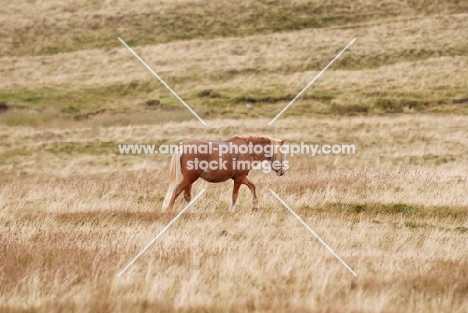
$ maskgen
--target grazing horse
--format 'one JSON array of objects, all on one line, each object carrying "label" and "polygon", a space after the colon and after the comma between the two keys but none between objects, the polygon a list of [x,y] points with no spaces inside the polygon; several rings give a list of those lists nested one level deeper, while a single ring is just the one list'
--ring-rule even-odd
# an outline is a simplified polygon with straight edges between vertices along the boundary
[{"label": "grazing horse", "polygon": [[247,177],[254,164],[258,166],[262,162],[267,161],[278,176],[282,176],[288,167],[281,152],[281,147],[285,141],[266,136],[251,135],[253,136],[235,136],[225,141],[208,141],[196,140],[183,144],[173,156],[171,160],[169,189],[164,200],[162,210],[172,210],[175,201],[182,191],[184,191],[184,197],[188,204],[191,200],[191,192],[192,184],[201,177],[206,181],[214,183],[224,182],[230,179],[234,180],[234,185],[230,210],[234,212],[240,186],[245,183],[253,194],[253,210],[258,210],[258,202],[256,192],[256,187]]}]

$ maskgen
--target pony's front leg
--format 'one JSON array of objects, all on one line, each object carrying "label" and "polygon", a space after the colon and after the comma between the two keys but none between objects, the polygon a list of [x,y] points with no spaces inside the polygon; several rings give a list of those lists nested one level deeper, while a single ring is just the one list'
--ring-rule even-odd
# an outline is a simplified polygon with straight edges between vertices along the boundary
[{"label": "pony's front leg", "polygon": [[231,212],[235,212],[235,205],[237,200],[239,189],[242,183],[242,180],[238,179],[234,179],[234,184],[232,198],[232,202],[230,210]]}]

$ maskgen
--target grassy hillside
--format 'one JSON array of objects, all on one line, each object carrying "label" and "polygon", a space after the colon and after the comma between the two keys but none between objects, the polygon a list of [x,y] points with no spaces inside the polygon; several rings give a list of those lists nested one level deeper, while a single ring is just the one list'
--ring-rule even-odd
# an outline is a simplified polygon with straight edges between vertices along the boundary
[{"label": "grassy hillside", "polygon": [[[0,115],[0,123],[10,125],[49,124],[51,120],[80,121],[102,115],[110,119],[102,125],[125,124],[130,120],[115,118],[118,113],[128,114],[136,124],[159,120],[156,116],[170,112],[184,115],[186,109],[116,40],[119,35],[205,119],[224,117],[273,117],[354,37],[357,41],[303,96],[287,114],[294,115],[330,114],[334,115],[431,112],[465,113],[468,100],[466,65],[468,61],[468,7],[463,1],[389,1],[374,1],[341,2],[331,5],[324,1],[245,1],[240,3],[189,1],[138,2],[118,1],[113,2],[79,1],[68,2],[46,1],[35,4],[16,2],[3,7],[4,41],[0,51],[0,102],[8,113]],[[246,103],[254,103],[253,109],[246,109]]]},{"label": "grassy hillside", "polygon": [[[47,0],[45,1],[18,1],[4,5],[1,12],[8,16],[4,18],[5,34],[11,44],[2,47],[1,54],[15,56],[51,54],[91,49],[111,48],[120,47],[115,40],[116,34],[129,38],[130,42],[140,45],[151,45],[184,40],[202,40],[226,37],[243,37],[252,35],[331,27],[346,28],[365,22],[377,22],[398,17],[413,17],[417,16],[459,14],[468,10],[468,6],[464,1],[410,0],[401,1],[393,0],[374,1],[360,0],[351,2],[337,1],[333,4],[323,0],[275,1],[203,1],[199,0],[157,1],[67,1]],[[14,36],[9,35],[8,29],[14,30]]]},{"label": "grassy hillside", "polygon": [[[311,1],[103,0],[3,0],[0,10],[0,312],[434,312],[468,313],[468,248],[468,171],[468,2],[453,0]],[[198,139],[222,140],[237,134],[264,134],[287,139],[288,143],[355,144],[356,155],[289,156],[290,168],[283,178],[253,170],[249,176],[257,186],[260,210],[252,213],[249,189],[241,187],[235,215],[228,212],[233,183],[210,184],[198,180],[192,193],[208,188],[193,210],[186,213],[119,279],[116,274],[185,206],[180,197],[173,212],[160,212],[168,184],[170,155],[120,155],[117,144],[127,143],[156,145]],[[351,275],[268,191],[271,187],[359,274]],[[117,39],[119,35],[209,124],[205,128]],[[265,125],[355,37],[356,41],[272,127]]]}]

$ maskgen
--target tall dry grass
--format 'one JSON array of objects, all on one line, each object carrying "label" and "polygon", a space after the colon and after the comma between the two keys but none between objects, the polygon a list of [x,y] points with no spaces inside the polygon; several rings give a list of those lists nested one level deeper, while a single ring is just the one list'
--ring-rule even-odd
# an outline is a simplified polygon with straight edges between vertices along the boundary
[{"label": "tall dry grass", "polygon": [[[468,271],[466,242],[468,234],[466,155],[466,120],[461,117],[437,116],[400,117],[392,118],[378,117],[370,118],[282,119],[271,129],[262,128],[258,120],[234,121],[210,121],[211,128],[201,127],[197,121],[165,124],[161,126],[51,129],[29,128],[3,128],[0,196],[1,258],[0,310],[11,312],[37,311],[124,312],[131,310],[177,312],[227,311],[234,312],[300,311],[333,312],[461,312],[467,311]],[[241,132],[269,134],[296,142],[302,141],[322,143],[347,142],[357,144],[357,154],[352,156],[290,157],[291,168],[284,178],[253,171],[251,176],[258,186],[261,211],[251,212],[251,196],[247,189],[241,189],[237,214],[228,213],[232,185],[196,182],[193,193],[209,188],[193,210],[184,214],[120,279],[115,276],[177,213],[162,214],[160,209],[167,186],[168,156],[117,156],[116,143],[149,143],[176,142],[193,138],[222,139]],[[272,197],[267,188],[275,190],[359,275],[355,278]],[[176,206],[179,211],[185,203],[180,198]],[[109,141],[114,148],[105,147]]]},{"label": "tall dry grass", "polygon": [[[0,3],[0,234],[0,312],[468,312],[468,247],[467,165],[468,153],[466,107],[467,89],[467,4],[462,1],[421,0],[347,1],[214,1],[188,0],[169,1],[19,0]],[[170,155],[118,155],[117,143],[160,144],[199,139],[218,140],[250,132],[285,138],[291,143],[305,142],[321,144],[346,143],[356,144],[356,155],[289,157],[291,167],[284,178],[253,171],[250,176],[258,188],[260,212],[251,212],[251,196],[246,187],[241,188],[236,215],[228,212],[233,184],[195,183],[193,194],[207,187],[207,191],[191,211],[183,215],[120,279],[115,276],[178,212],[161,213],[160,208],[166,191]],[[121,35],[210,125],[204,127],[116,41]],[[265,125],[355,36],[358,41],[271,128]],[[275,190],[359,275],[354,278],[267,190]],[[178,211],[186,204],[179,198],[175,207]]]}]

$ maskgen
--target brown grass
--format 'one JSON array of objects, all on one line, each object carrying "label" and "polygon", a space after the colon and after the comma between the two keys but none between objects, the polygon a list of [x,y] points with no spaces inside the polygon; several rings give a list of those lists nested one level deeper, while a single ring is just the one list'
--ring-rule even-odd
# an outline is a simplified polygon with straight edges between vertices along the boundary
[{"label": "brown grass", "polygon": [[365,0],[357,0],[351,4],[346,1],[336,1],[332,4],[322,0],[312,0],[288,1],[284,0],[264,1],[241,0],[234,3],[227,1],[179,0],[175,1],[93,1],[87,0],[74,1],[42,0],[40,1],[16,1],[4,4],[0,10],[1,35],[4,43],[0,47],[0,55],[36,55],[51,54],[89,49],[112,48],[120,46],[114,38],[118,35],[129,38],[134,42],[142,44],[154,44],[193,39],[202,40],[223,37],[239,37],[255,34],[267,34],[304,29],[328,27],[333,26],[348,27],[357,23],[373,23],[398,17],[410,18],[438,14],[468,13],[468,6],[463,1],[413,0],[383,0],[376,2]]},{"label": "brown grass", "polygon": [[[468,249],[468,188],[467,89],[467,1],[421,0],[342,1],[306,0],[241,1],[165,0],[155,1],[21,0],[4,2],[0,8],[0,236],[0,312],[436,312],[468,313]],[[257,184],[261,211],[252,213],[250,192],[242,187],[235,215],[228,212],[232,184],[195,183],[193,194],[208,188],[193,210],[184,214],[120,279],[115,276],[176,214],[159,211],[167,188],[169,155],[119,155],[117,143],[155,144],[176,143],[193,139],[224,139],[237,134],[263,134],[286,139],[291,143],[355,143],[357,154],[345,156],[290,156],[291,167],[284,178],[253,171],[250,176]],[[128,42],[210,125],[204,128],[117,40],[118,35]],[[265,125],[355,36],[357,41],[271,128]],[[354,278],[267,190],[273,189],[359,274]],[[184,201],[179,199],[175,208],[182,209]]]},{"label": "brown grass", "polygon": [[[95,34],[95,39],[84,38],[93,31],[76,34],[77,47],[61,53],[7,54],[0,57],[0,101],[15,107],[38,111],[45,125],[56,119],[86,119],[100,112],[136,112],[143,115],[147,113],[147,100],[156,100],[164,110],[181,108],[177,101],[117,40],[117,35],[129,42],[139,55],[192,106],[205,118],[220,116],[235,118],[247,115],[254,117],[273,117],[277,107],[285,106],[354,36],[358,41],[302,97],[295,114],[348,114],[433,112],[444,113],[466,113],[466,105],[456,105],[455,99],[467,99],[466,85],[467,77],[466,13],[461,9],[455,14],[426,15],[404,10],[405,14],[394,18],[379,18],[363,22],[358,18],[346,27],[338,23],[331,27],[314,28],[282,29],[272,32],[253,32],[238,34],[227,31],[230,36],[216,35],[200,38],[196,36],[175,40],[147,42],[134,36],[103,27],[112,33],[112,45],[108,47],[103,44],[102,34]],[[27,125],[30,118],[24,111],[8,112],[0,117],[0,123],[10,125]],[[58,111],[53,118],[42,112],[53,107]],[[91,24],[84,7],[84,15],[72,14]],[[244,104],[249,101],[256,104],[252,110],[247,110]],[[51,42],[58,42],[54,33],[46,36]],[[84,42],[92,42],[96,47],[79,46]],[[360,6],[356,6],[352,11],[356,14]],[[69,31],[63,31],[68,37],[73,35]],[[117,119],[114,124],[125,124]],[[31,42],[25,39],[20,42]]]},{"label": "brown grass", "polygon": [[[281,119],[269,134],[291,140],[324,143],[344,142],[355,143],[358,148],[355,156],[290,157],[291,168],[284,178],[255,172],[250,176],[258,183],[261,209],[257,214],[250,211],[250,193],[241,188],[238,213],[228,213],[231,184],[196,183],[194,193],[209,188],[194,210],[185,214],[120,279],[115,276],[174,215],[159,213],[167,186],[168,156],[117,156],[117,148],[106,148],[103,142],[151,143],[174,142],[191,138],[221,139],[236,133],[266,133],[258,120],[238,121],[211,121],[211,128],[202,128],[197,121],[165,124],[161,126],[62,129],[4,128],[1,148],[3,182],[0,186],[0,241],[2,257],[0,310],[11,312],[39,311],[122,312],[133,310],[176,312],[228,311],[232,312],[303,311],[332,312],[466,312],[468,265],[465,260],[468,228],[467,178],[463,171],[466,161],[466,118],[423,116],[401,118]],[[270,195],[266,188],[274,189],[359,274],[356,279]],[[64,150],[68,142],[75,148]],[[181,209],[184,204],[179,200],[176,208]],[[308,135],[302,131],[308,125]]]}]

